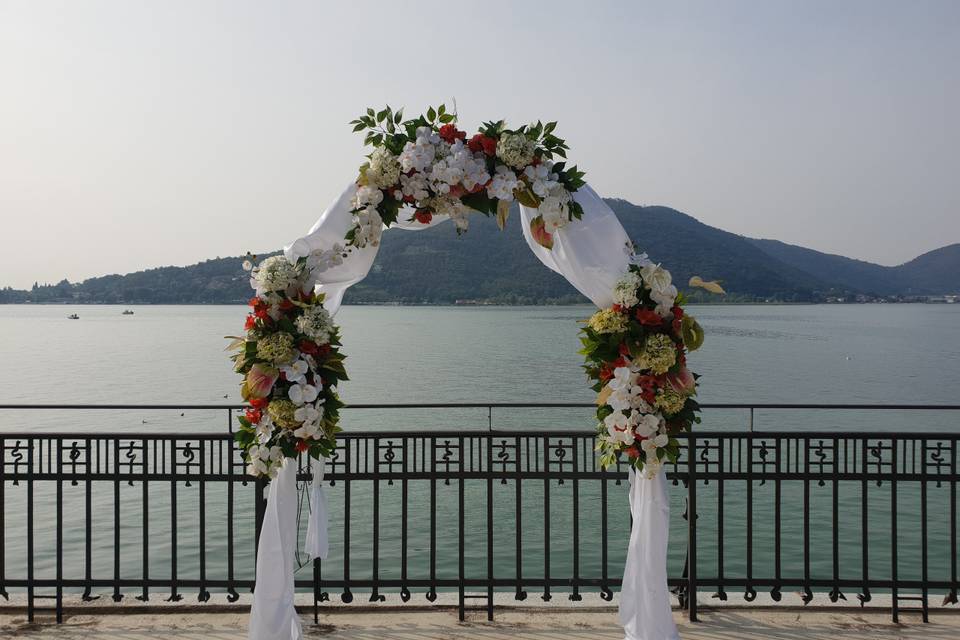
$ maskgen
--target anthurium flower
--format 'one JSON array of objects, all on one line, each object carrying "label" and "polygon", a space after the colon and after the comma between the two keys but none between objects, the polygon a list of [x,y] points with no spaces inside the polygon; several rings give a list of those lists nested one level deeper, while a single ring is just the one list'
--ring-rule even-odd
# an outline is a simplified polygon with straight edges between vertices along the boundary
[{"label": "anthurium flower", "polygon": [[531,233],[535,241],[540,245],[548,249],[553,249],[553,237],[546,229],[543,217],[538,215],[530,223],[530,227]]},{"label": "anthurium flower", "polygon": [[246,377],[244,388],[246,392],[245,399],[252,398],[263,398],[268,397],[279,376],[279,370],[274,367],[261,363],[257,363],[252,366]]},{"label": "anthurium flower", "polygon": [[666,379],[668,384],[678,393],[685,395],[692,395],[695,391],[695,379],[692,373],[685,366],[681,366],[679,371],[667,374]]}]

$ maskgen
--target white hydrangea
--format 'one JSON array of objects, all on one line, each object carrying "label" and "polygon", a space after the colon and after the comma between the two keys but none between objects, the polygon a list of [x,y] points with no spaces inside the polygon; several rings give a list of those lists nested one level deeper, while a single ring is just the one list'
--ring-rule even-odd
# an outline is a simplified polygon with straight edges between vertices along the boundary
[{"label": "white hydrangea", "polygon": [[287,289],[297,281],[298,275],[296,268],[283,255],[266,258],[254,271],[251,280],[252,287],[256,289],[258,293],[279,292]]},{"label": "white hydrangea", "polygon": [[551,191],[559,185],[558,181],[559,175],[552,172],[553,163],[549,161],[545,161],[539,164],[527,166],[524,172],[531,189],[536,195],[542,198],[548,197]]},{"label": "white hydrangea", "polygon": [[616,284],[613,292],[614,302],[624,307],[631,307],[635,306],[640,302],[637,293],[638,289],[642,286],[642,280],[639,275],[631,271],[629,271],[621,277]]},{"label": "white hydrangea", "polygon": [[396,184],[400,175],[400,164],[396,156],[384,147],[378,147],[371,155],[368,168],[364,174],[371,185],[384,189]]},{"label": "white hydrangea", "polygon": [[514,199],[514,191],[518,184],[518,179],[515,173],[507,167],[503,165],[497,165],[491,183],[487,188],[487,192],[490,197],[500,200],[511,201]]},{"label": "white hydrangea", "polygon": [[508,165],[517,169],[522,169],[528,165],[533,160],[535,147],[535,143],[522,134],[510,133],[506,133],[501,136],[497,144],[496,153],[497,157]]},{"label": "white hydrangea", "polygon": [[299,332],[307,336],[317,344],[329,344],[334,328],[332,317],[326,309],[319,305],[308,308],[300,317],[296,319],[296,326]]},{"label": "white hydrangea", "polygon": [[558,229],[564,227],[569,221],[569,211],[568,204],[570,201],[570,194],[561,186],[557,185],[551,189],[547,196],[540,201],[539,214],[543,217],[545,229],[551,234]]}]

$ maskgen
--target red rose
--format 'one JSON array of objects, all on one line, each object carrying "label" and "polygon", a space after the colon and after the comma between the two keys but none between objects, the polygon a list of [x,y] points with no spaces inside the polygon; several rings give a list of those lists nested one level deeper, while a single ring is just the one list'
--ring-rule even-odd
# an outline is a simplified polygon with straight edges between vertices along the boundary
[{"label": "red rose", "polygon": [[627,366],[627,363],[624,357],[621,354],[621,357],[617,359],[610,363],[610,364],[613,369]]},{"label": "red rose", "polygon": [[414,217],[419,223],[424,224],[429,224],[432,220],[433,215],[430,211],[421,209],[416,211]]},{"label": "red rose", "polygon": [[297,451],[302,453],[308,451],[310,447],[309,443],[302,439],[297,441],[296,447]]},{"label": "red rose", "polygon": [[612,306],[612,310],[617,313],[622,313],[624,309],[622,305],[615,303]]},{"label": "red rose", "polygon": [[326,357],[330,353],[331,349],[329,344],[318,345],[318,354],[322,357]]},{"label": "red rose", "polygon": [[491,156],[495,155],[497,142],[495,138],[489,137],[478,133],[471,138],[467,145],[470,150],[474,152],[478,152],[483,151],[486,155]]},{"label": "red rose", "polygon": [[262,413],[261,409],[255,408],[251,408],[246,410],[245,418],[254,424],[260,422],[262,417]]},{"label": "red rose", "polygon": [[600,380],[605,382],[613,378],[613,369],[610,365],[606,364],[601,367],[599,374]]},{"label": "red rose", "polygon": [[634,445],[632,445],[624,450],[627,456],[632,459],[638,458],[640,454],[640,450]]},{"label": "red rose", "polygon": [[248,315],[246,318],[244,327],[247,331],[254,329],[256,325],[256,321],[254,315]]},{"label": "red rose", "polygon": [[411,204],[415,202],[415,200],[414,196],[410,195],[404,195],[402,200],[406,203]]},{"label": "red rose", "polygon": [[451,144],[458,138],[462,140],[466,138],[466,133],[458,130],[454,124],[450,123],[442,126],[439,131],[439,135],[442,139]]},{"label": "red rose", "polygon": [[249,398],[249,404],[253,407],[257,409],[261,409],[266,407],[269,403],[269,398]]},{"label": "red rose", "polygon": [[641,308],[636,311],[636,318],[643,326],[658,326],[662,324],[663,320],[655,311],[649,309]]}]

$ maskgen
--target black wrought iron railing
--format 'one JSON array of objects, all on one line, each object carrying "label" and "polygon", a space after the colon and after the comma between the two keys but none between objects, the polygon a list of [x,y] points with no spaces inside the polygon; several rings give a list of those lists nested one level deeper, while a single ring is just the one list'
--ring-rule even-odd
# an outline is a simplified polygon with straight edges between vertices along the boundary
[{"label": "black wrought iron railing", "polygon": [[[925,620],[931,592],[942,593],[946,604],[957,603],[957,497],[960,406],[896,405],[736,405],[705,405],[705,430],[684,436],[681,459],[667,469],[674,486],[668,580],[693,620],[700,601],[725,600],[734,589],[750,602],[761,594],[777,603],[786,589],[800,590],[804,604],[817,598],[870,602],[882,591],[897,621],[903,600],[917,599]],[[344,434],[327,471],[331,542],[329,558],[306,564],[298,574],[297,588],[313,594],[314,611],[332,596],[349,603],[359,591],[375,603],[394,590],[405,603],[419,592],[431,603],[443,592],[455,593],[461,617],[470,598],[479,598],[492,618],[494,591],[505,591],[521,602],[534,590],[547,602],[560,591],[573,601],[593,591],[609,602],[619,587],[629,532],[626,466],[601,471],[593,454],[594,434],[559,418],[551,429],[497,429],[493,411],[585,411],[591,404],[354,405],[351,409],[478,409],[486,418],[456,429],[352,431]],[[73,591],[86,600],[100,597],[181,600],[187,593],[203,602],[218,590],[234,601],[254,586],[254,562],[264,503],[264,483],[248,477],[230,433],[43,433],[27,430],[36,411],[221,411],[231,423],[234,405],[0,405],[0,456],[0,595],[24,592],[29,618],[42,608],[37,599],[51,598],[58,620],[62,619],[64,595]],[[803,418],[817,430],[757,430],[753,415],[759,410],[766,416],[788,411],[820,416]],[[883,413],[885,431],[844,431],[843,424],[867,424],[842,416]],[[735,412],[742,431],[715,431],[708,429],[716,412]]]}]

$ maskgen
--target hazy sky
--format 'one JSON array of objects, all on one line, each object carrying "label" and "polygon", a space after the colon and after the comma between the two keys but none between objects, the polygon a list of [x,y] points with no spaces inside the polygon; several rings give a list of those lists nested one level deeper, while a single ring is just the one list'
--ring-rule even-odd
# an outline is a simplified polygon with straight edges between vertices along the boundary
[{"label": "hazy sky", "polygon": [[726,231],[776,239],[892,265],[960,239],[960,1],[920,1],[582,2],[273,2],[0,0],[0,286],[86,277],[277,248],[305,232],[325,206],[354,176],[363,154],[360,137],[345,124],[368,105],[405,106],[408,115],[455,96],[464,128],[500,117],[517,124],[538,118],[555,120],[591,184],[603,195],[675,207]]}]

